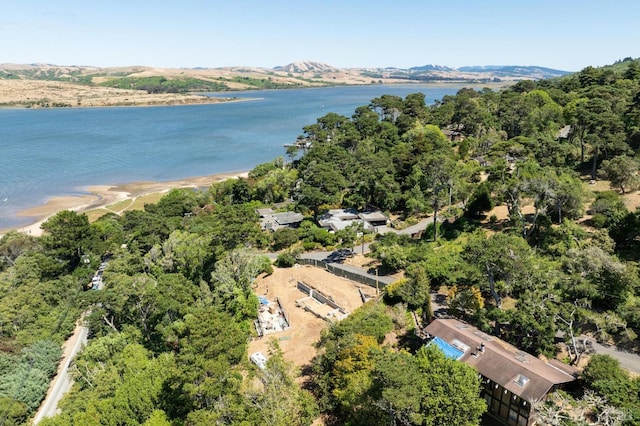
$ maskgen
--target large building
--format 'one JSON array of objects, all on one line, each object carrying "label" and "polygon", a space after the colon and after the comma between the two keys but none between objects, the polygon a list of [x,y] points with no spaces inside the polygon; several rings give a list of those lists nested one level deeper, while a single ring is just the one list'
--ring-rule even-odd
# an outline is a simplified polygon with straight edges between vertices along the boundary
[{"label": "large building", "polygon": [[431,337],[428,345],[437,345],[447,357],[461,361],[475,368],[483,378],[483,389],[482,394],[487,404],[489,415],[504,425],[527,426],[533,424],[531,409],[531,403],[545,399],[548,393],[574,381],[576,373],[575,369],[556,360],[545,361],[520,350],[506,342],[487,334],[472,326],[456,319],[436,319],[425,328]]}]

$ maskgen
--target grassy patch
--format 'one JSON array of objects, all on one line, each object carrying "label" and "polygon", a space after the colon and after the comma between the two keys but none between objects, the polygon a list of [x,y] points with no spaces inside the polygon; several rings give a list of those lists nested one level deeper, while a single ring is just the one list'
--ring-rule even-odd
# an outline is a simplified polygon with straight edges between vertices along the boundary
[{"label": "grassy patch", "polygon": [[144,204],[153,204],[158,202],[165,194],[163,193],[150,193],[137,197],[131,206],[130,206],[125,210],[140,210],[144,209]]},{"label": "grassy patch", "polygon": [[109,213],[113,213],[111,211],[106,209],[107,208],[97,208],[99,209],[90,210],[86,212],[86,214],[89,220],[89,222],[93,222],[100,218],[102,216]]},{"label": "grassy patch", "polygon": [[502,309],[504,310],[515,309],[517,305],[517,299],[512,298],[508,296],[507,296],[502,299]]},{"label": "grassy patch", "polygon": [[113,211],[117,212],[123,210],[131,204],[132,200],[130,199],[127,199],[123,200],[107,206],[106,208]]}]

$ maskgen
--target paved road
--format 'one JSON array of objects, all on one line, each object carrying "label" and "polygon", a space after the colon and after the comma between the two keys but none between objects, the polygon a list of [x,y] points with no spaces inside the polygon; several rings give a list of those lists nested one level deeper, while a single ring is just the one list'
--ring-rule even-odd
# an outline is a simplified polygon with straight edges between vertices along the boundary
[{"label": "paved road", "polygon": [[337,252],[328,252],[311,252],[302,254],[301,258],[311,259],[328,263],[330,263],[333,268],[340,269],[353,274],[369,278],[370,280],[379,282],[379,283],[387,285],[397,280],[396,278],[388,276],[380,276],[369,273],[366,269],[356,266],[345,264],[333,257]]},{"label": "paved road", "polygon": [[71,362],[79,351],[87,342],[88,328],[82,325],[76,327],[73,335],[67,340],[66,345],[72,345],[69,351],[65,351],[64,357],[61,363],[61,367],[58,372],[50,387],[46,397],[35,416],[33,422],[34,426],[46,417],[53,417],[58,411],[57,404],[65,393],[70,389],[72,382],[68,373],[68,368]]},{"label": "paved road", "polygon": [[[412,235],[417,233],[421,231],[425,231],[428,225],[433,222],[433,216],[429,216],[418,223],[414,225],[408,227],[394,232],[401,235]],[[440,221],[443,219],[440,217]]]},{"label": "paved road", "polygon": [[[83,318],[91,312],[87,311],[81,317],[79,326],[77,325],[72,336],[65,343],[63,357],[59,365],[57,374],[53,381],[51,382],[46,396],[35,415],[32,424],[35,425],[41,421],[44,417],[52,417],[59,412],[57,407],[58,403],[64,395],[71,388],[72,381],[68,373],[68,368],[70,364],[82,347],[86,346],[88,339],[88,328],[82,325]],[[94,290],[101,290],[105,287],[102,278],[103,273],[109,261],[102,261],[92,280],[92,285]]]},{"label": "paved road", "polygon": [[597,354],[609,355],[619,361],[621,367],[634,373],[640,374],[640,355],[635,353],[623,351],[614,346],[606,346],[596,342],[593,338],[582,335],[581,334],[580,339],[587,339],[591,342],[593,348]]}]

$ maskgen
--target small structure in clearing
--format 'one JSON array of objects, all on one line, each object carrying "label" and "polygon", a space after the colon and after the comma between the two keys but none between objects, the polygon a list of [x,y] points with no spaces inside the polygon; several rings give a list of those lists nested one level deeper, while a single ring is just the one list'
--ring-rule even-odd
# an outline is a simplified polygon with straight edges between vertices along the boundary
[{"label": "small structure in clearing", "polygon": [[349,313],[344,308],[335,303],[331,297],[325,295],[321,292],[313,287],[301,281],[298,281],[297,286],[298,289],[309,296],[296,300],[296,306],[300,307],[329,322],[338,321],[347,317]]},{"label": "small structure in clearing", "polygon": [[286,330],[290,327],[290,322],[278,298],[275,299],[275,302],[271,302],[267,299],[265,297],[259,296],[260,305],[257,320],[254,322],[258,336],[261,337],[267,334],[274,333]]}]

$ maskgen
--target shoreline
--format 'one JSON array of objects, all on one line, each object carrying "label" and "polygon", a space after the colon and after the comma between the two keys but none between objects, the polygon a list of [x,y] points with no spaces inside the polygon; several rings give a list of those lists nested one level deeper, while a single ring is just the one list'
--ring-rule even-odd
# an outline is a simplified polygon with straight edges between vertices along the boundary
[{"label": "shoreline", "polygon": [[[171,106],[187,106],[221,104],[240,102],[261,101],[263,97],[239,98],[232,95],[238,92],[254,92],[258,94],[264,91],[277,90],[314,89],[330,87],[354,87],[386,85],[391,86],[424,86],[437,87],[460,86],[472,88],[476,87],[501,88],[513,84],[509,81],[493,82],[484,82],[463,80],[457,81],[390,81],[381,83],[333,84],[298,87],[284,87],[272,89],[258,89],[234,90],[219,92],[157,93],[153,94],[141,93],[134,93],[98,94],[83,98],[83,103],[77,104],[72,101],[80,96],[46,94],[39,98],[21,98],[9,100],[4,97],[0,89],[0,109],[15,110],[70,109],[125,108],[162,107]],[[46,105],[39,104],[40,101],[47,101]],[[207,93],[221,96],[208,96]],[[120,90],[131,90],[129,89],[116,89]]]},{"label": "shoreline", "polygon": [[132,102],[128,103],[116,103],[97,105],[77,105],[51,106],[27,105],[21,101],[13,103],[0,103],[0,109],[5,110],[33,110],[64,109],[88,109],[111,108],[142,108],[165,107],[195,106],[210,105],[217,105],[240,102],[249,102],[263,100],[259,97],[253,98],[246,98],[228,97],[228,98],[208,96],[203,96],[203,100],[178,100],[174,102],[170,101],[153,101],[137,103]]},{"label": "shoreline", "polygon": [[79,195],[51,196],[43,204],[20,211],[16,216],[31,218],[32,222],[25,225],[0,229],[0,237],[11,231],[16,231],[36,236],[42,235],[41,224],[60,211],[69,210],[79,213],[86,213],[93,210],[104,209],[111,205],[124,201],[129,200],[133,203],[139,197],[152,194],[163,194],[177,188],[202,188],[228,179],[247,178],[249,171],[232,172],[201,176],[189,177],[181,179],[168,181],[147,181],[131,182],[109,185],[97,185],[79,188],[84,194]]}]

